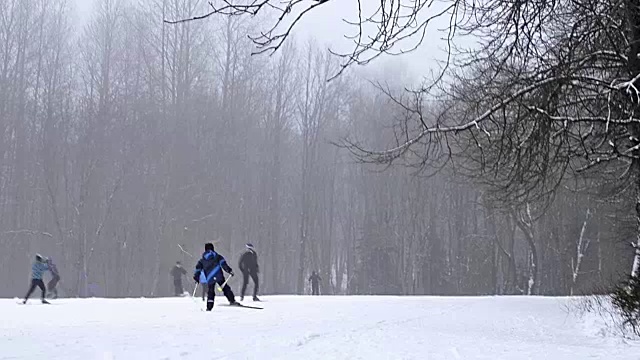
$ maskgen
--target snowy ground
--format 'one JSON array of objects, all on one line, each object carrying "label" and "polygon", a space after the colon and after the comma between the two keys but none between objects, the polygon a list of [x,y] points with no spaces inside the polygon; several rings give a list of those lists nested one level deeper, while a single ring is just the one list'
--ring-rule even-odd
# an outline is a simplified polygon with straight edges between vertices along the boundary
[{"label": "snowy ground", "polygon": [[[212,313],[201,312],[203,303],[189,298],[141,299],[61,299],[49,306],[33,301],[28,305],[18,305],[15,300],[0,300],[0,359],[105,359],[305,359],[510,359],[617,359],[640,359],[640,343],[627,341],[603,331],[601,322],[595,317],[579,318],[567,312],[568,298],[488,297],[315,297],[275,296],[265,297],[264,310],[257,310],[217,306]],[[221,306],[226,304],[222,296],[215,298]]]}]

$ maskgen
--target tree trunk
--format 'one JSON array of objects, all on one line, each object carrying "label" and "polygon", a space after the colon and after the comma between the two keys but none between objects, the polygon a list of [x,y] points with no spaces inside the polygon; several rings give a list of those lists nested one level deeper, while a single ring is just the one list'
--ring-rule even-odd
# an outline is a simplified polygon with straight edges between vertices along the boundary
[{"label": "tree trunk", "polygon": [[576,247],[576,255],[575,259],[576,260],[572,259],[572,283],[570,289],[570,296],[574,295],[575,288],[580,269],[584,255],[588,248],[591,240],[585,239],[585,234],[588,221],[591,215],[591,210],[587,208],[585,219],[582,225],[578,241]]},{"label": "tree trunk", "polygon": [[523,233],[529,247],[530,256],[529,257],[529,278],[527,286],[527,295],[536,295],[539,289],[538,278],[539,269],[538,268],[538,260],[539,262],[537,247],[535,241],[535,237],[533,225],[533,221],[529,203],[526,206],[525,214],[519,215],[513,210],[516,223]]}]

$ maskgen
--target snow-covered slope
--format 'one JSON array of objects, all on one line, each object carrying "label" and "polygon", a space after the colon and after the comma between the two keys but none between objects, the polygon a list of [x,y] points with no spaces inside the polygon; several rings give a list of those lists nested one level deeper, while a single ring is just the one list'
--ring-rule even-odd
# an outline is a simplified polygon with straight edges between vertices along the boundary
[{"label": "snow-covered slope", "polygon": [[264,310],[257,310],[227,307],[224,297],[216,297],[217,305],[211,313],[201,311],[202,301],[189,298],[145,299],[59,299],[52,305],[42,305],[36,300],[25,306],[16,304],[16,300],[0,300],[0,359],[137,359],[304,359],[510,359],[617,359],[640,359],[640,344],[611,336],[603,336],[594,319],[577,317],[566,311],[570,300],[565,298],[509,297],[314,297],[281,296],[265,297]]}]

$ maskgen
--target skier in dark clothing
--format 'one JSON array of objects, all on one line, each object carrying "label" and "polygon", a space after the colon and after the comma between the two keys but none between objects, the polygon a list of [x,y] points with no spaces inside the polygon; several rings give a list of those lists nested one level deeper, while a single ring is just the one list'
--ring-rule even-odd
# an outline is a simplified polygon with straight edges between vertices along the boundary
[{"label": "skier in dark clothing", "polygon": [[58,292],[56,287],[60,279],[59,273],[57,267],[53,262],[51,258],[47,259],[46,263],[52,275],[52,279],[47,283],[46,287],[49,291],[49,295],[54,299],[58,299]]},{"label": "skier in dark clothing", "polygon": [[241,301],[244,300],[244,295],[249,281],[250,276],[254,284],[253,295],[253,301],[259,301],[257,294],[259,290],[259,280],[258,276],[259,270],[257,255],[253,245],[249,243],[245,245],[247,249],[241,256],[239,262],[239,267],[243,275],[243,283],[241,293]]},{"label": "skier in dark clothing", "polygon": [[310,275],[309,281],[311,282],[312,288],[312,295],[319,295],[319,282],[323,279],[315,272],[317,271],[313,271],[311,277]]},{"label": "skier in dark clothing", "polygon": [[224,285],[222,290],[230,305],[239,305],[235,300],[235,297],[229,285],[225,284],[225,280],[223,270],[232,276],[234,275],[233,271],[229,266],[223,256],[220,255],[214,251],[214,247],[212,243],[207,243],[205,246],[205,251],[196,266],[194,274],[194,279],[196,283],[207,284],[208,288],[207,311],[211,311],[214,305],[215,291],[215,284]]},{"label": "skier in dark clothing", "polygon": [[36,253],[35,261],[32,265],[32,278],[31,285],[27,293],[23,302],[25,305],[31,294],[32,294],[36,287],[39,287],[42,291],[42,304],[48,304],[45,298],[46,293],[46,289],[43,280],[43,273],[49,269],[45,259],[40,255]]},{"label": "skier in dark clothing", "polygon": [[186,270],[182,267],[180,262],[178,261],[176,264],[172,269],[170,273],[173,278],[174,287],[176,296],[181,296],[185,293],[184,292],[182,284],[182,276],[186,274]]}]

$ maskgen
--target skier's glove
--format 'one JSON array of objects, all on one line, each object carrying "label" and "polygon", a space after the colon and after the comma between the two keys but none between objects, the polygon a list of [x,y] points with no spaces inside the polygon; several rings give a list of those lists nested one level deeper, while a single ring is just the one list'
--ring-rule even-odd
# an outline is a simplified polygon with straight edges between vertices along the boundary
[{"label": "skier's glove", "polygon": [[234,272],[232,271],[230,271],[229,274],[233,277],[234,276]]},{"label": "skier's glove", "polygon": [[193,279],[194,279],[195,283],[199,283],[199,273],[195,273],[197,274],[194,274]]}]

